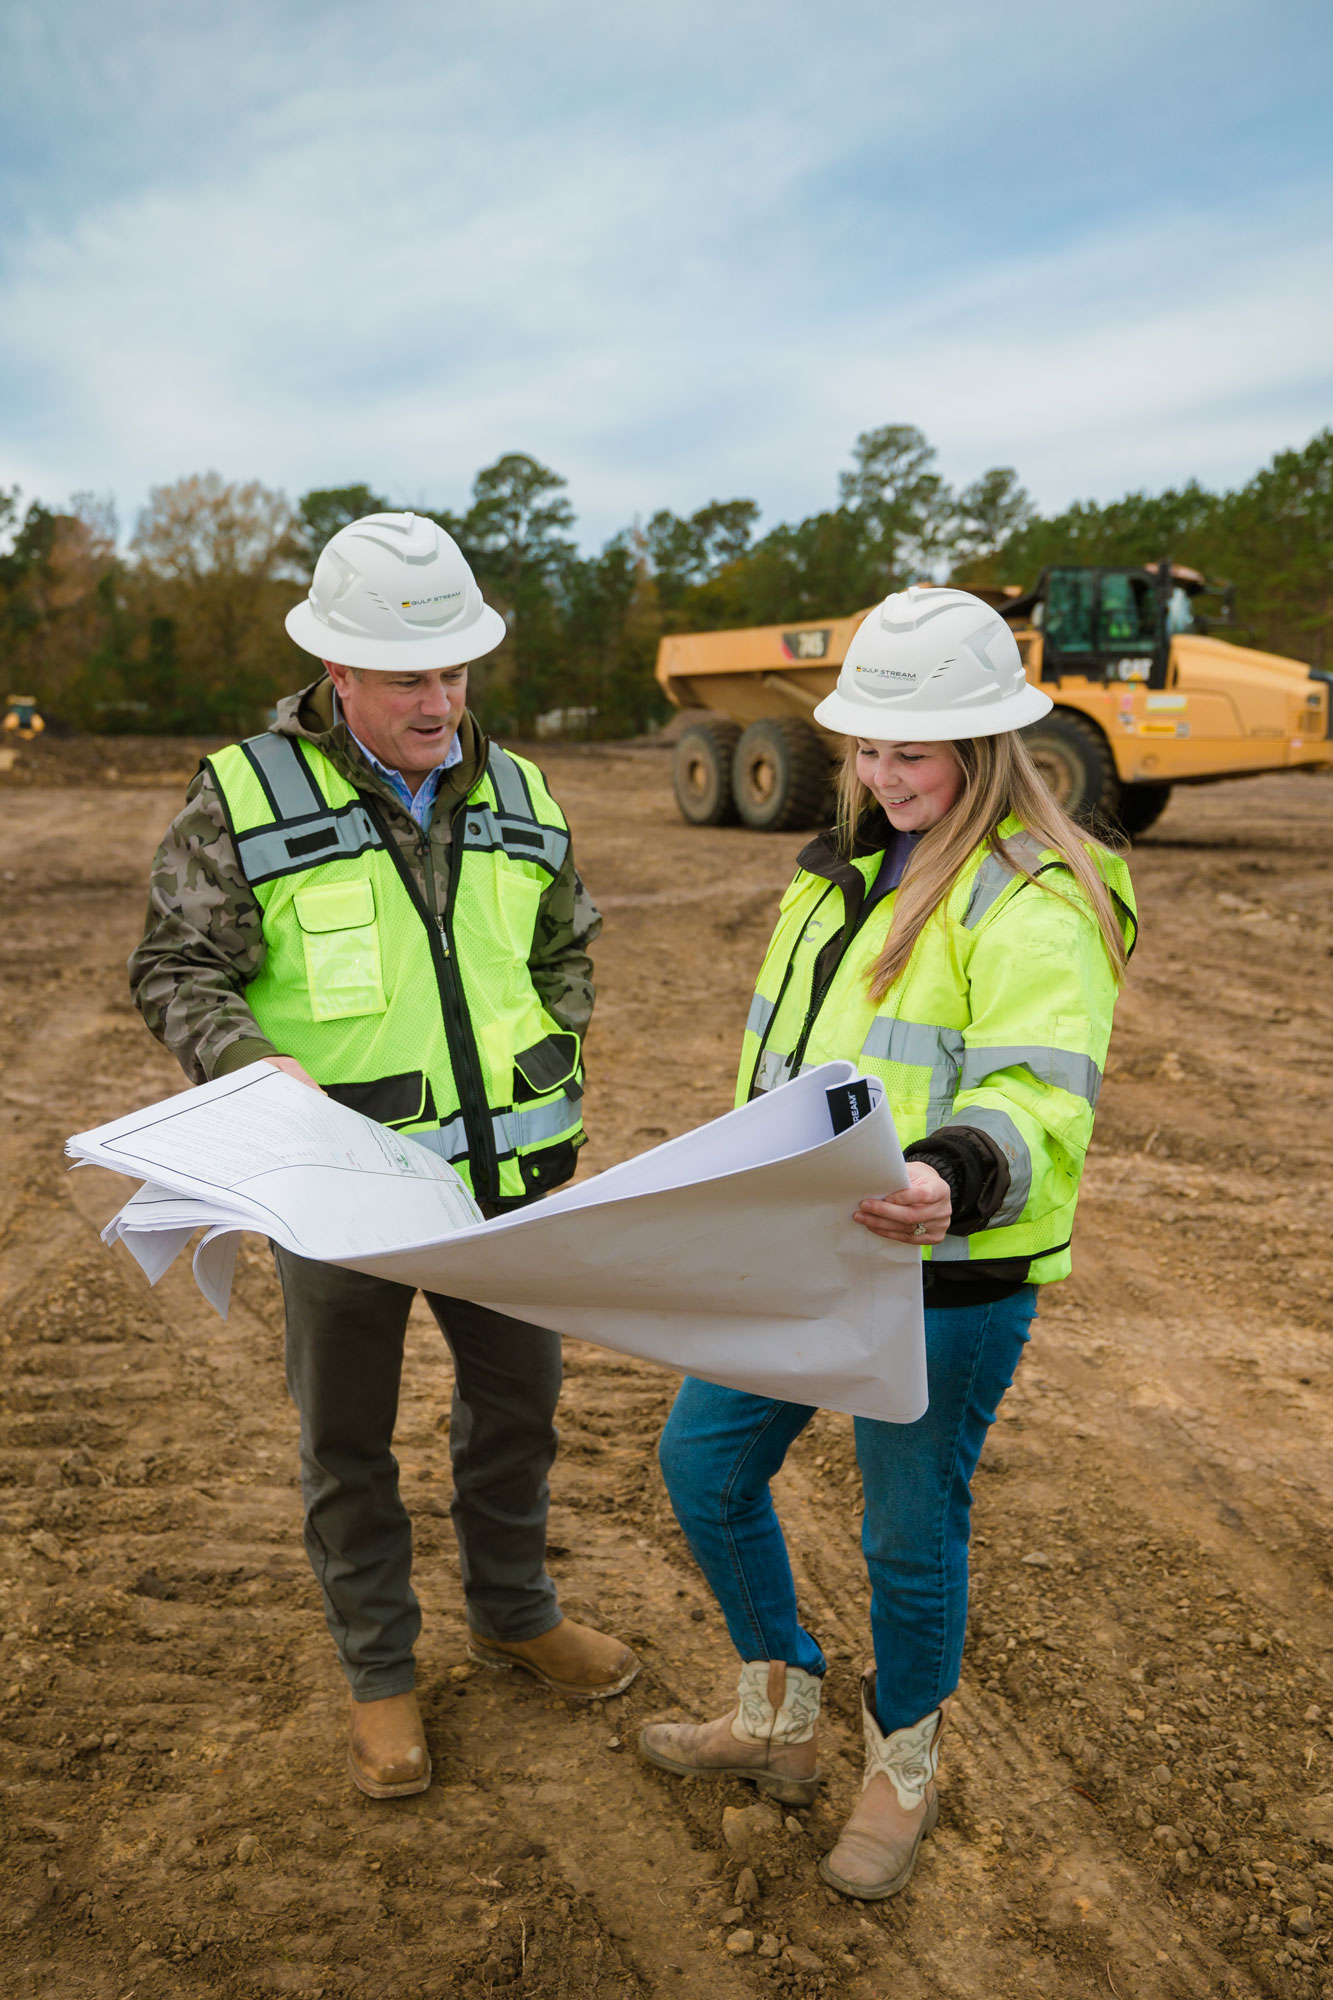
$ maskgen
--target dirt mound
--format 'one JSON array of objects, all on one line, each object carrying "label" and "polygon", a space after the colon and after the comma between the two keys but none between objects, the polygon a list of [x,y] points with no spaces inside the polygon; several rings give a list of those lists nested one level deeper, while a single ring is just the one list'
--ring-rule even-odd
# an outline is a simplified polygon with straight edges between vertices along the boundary
[{"label": "dirt mound", "polygon": [[[1134,857],[1144,927],[1105,1089],[1071,1281],[1050,1296],[976,1483],[972,1636],[945,1762],[942,1817],[908,1892],[887,1907],[856,1907],[820,1887],[813,1866],[856,1794],[857,1674],[869,1644],[850,1423],[821,1414],[779,1482],[804,1611],[830,1653],[828,1785],[817,1807],[750,1826],[744,1857],[724,1838],[724,1811],[754,1803],[739,1783],[679,1783],[638,1763],[631,1744],[644,1718],[715,1710],[735,1680],[725,1633],[668,1511],[652,1451],[675,1385],[662,1371],[571,1342],[552,1518],[552,1564],[567,1608],[625,1634],[646,1664],[627,1696],[589,1710],[468,1665],[447,1499],[448,1360],[427,1314],[414,1313],[397,1451],[416,1524],[423,1698],[439,1776],[428,1794],[385,1807],[360,1798],[342,1770],[342,1691],[299,1543],[294,1421],[283,1390],[279,1299],[264,1245],[246,1243],[230,1321],[214,1319],[180,1270],[154,1291],[95,1235],[123,1189],[107,1175],[63,1171],[62,1138],[179,1083],[128,1005],[122,964],[138,932],[148,857],[202,746],[127,738],[23,746],[0,803],[5,934],[0,1139],[9,1189],[0,1242],[6,1393],[0,1466],[1,1994],[70,2000],[251,2000],[258,1995],[721,1999],[774,1992],[894,2000],[1324,1994],[1333,1905],[1333,1680],[1330,1676],[1330,1247],[1316,1216],[1329,1176],[1333,785],[1270,778],[1178,795]],[[724,1110],[751,979],[799,840],[683,827],[660,754],[540,746],[574,823],[582,867],[606,912],[588,1108],[591,1172]]]},{"label": "dirt mound", "polygon": [[28,741],[0,735],[0,787],[85,787],[109,784],[123,786],[152,785],[184,789],[204,756],[230,739],[78,735],[58,736],[48,733]]}]

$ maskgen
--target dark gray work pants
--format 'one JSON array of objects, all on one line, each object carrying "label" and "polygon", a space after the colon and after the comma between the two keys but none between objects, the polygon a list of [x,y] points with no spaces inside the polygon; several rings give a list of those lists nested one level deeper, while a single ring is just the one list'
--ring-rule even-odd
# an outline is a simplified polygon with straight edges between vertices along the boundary
[{"label": "dark gray work pants", "polygon": [[[414,1686],[413,1649],[422,1621],[411,1583],[412,1537],[392,1449],[406,1327],[413,1288],[274,1250],[286,1305],[286,1381],[300,1415],[305,1545],[324,1600],[325,1616],[355,1699],[374,1700],[405,1692]],[[465,1301],[427,1293],[426,1299],[452,1352],[455,1372],[450,1438],[454,1490],[452,1510],[469,1625],[483,1638],[512,1642],[535,1638],[560,1621],[555,1589],[544,1568],[549,1471],[558,1442],[553,1420],[561,1384],[560,1336]]]}]

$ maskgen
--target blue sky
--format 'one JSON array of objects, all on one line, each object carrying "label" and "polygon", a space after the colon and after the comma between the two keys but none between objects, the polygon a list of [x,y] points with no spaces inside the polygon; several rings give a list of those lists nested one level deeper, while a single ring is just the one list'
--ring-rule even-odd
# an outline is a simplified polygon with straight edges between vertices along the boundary
[{"label": "blue sky", "polygon": [[507,450],[527,450],[565,474],[587,543],[664,504],[685,512],[714,497],[753,496],[770,524],[829,504],[855,433],[888,421],[918,424],[954,482],[1011,463],[1044,507],[1197,477],[1226,484],[1333,420],[1333,159],[1328,142],[1333,9],[1296,0],[1122,0],[1114,10],[1034,0],[995,4],[665,0],[648,9],[593,0],[387,0],[381,5],[241,0],[208,11],[178,1],[8,0],[0,76],[0,481],[57,504],[78,489],[114,493],[127,528],[151,485],[208,468],[288,490],[363,479],[406,504],[463,505],[475,469]]}]

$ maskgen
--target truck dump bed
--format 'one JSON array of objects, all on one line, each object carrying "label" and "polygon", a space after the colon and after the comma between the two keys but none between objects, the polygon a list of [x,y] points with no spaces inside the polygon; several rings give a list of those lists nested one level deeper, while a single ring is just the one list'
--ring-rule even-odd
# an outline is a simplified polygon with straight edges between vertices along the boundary
[{"label": "truck dump bed", "polygon": [[656,676],[668,698],[680,708],[716,710],[743,726],[780,712],[808,718],[816,703],[832,690],[848,646],[865,613],[829,621],[718,631],[664,638],[659,649]]}]

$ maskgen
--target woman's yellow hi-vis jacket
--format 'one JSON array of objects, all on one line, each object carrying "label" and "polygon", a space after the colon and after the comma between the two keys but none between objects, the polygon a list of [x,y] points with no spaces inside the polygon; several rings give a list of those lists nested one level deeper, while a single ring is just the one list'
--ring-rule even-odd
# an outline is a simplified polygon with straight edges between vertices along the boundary
[{"label": "woman's yellow hi-vis jacket", "polygon": [[[738,1081],[737,1104],[819,1063],[846,1058],[883,1082],[903,1148],[951,1126],[979,1129],[999,1148],[1010,1169],[1005,1199],[986,1227],[970,1235],[951,1235],[924,1253],[939,1263],[1029,1259],[1028,1282],[1041,1283],[1068,1276],[1073,1218],[1111,1031],[1116,983],[1095,917],[1071,873],[1012,817],[996,830],[1011,856],[1039,880],[1034,883],[985,843],[966,860],[942,909],[926,925],[904,975],[878,1005],[868,992],[869,977],[888,935],[897,893],[882,898],[843,945],[835,970],[816,993],[817,962],[848,925],[847,900],[839,884],[801,868],[784,897],[750,1008]],[[1123,860],[1090,846],[1131,948],[1136,926],[1132,886]],[[849,862],[870,888],[882,858],[875,852]]]}]

